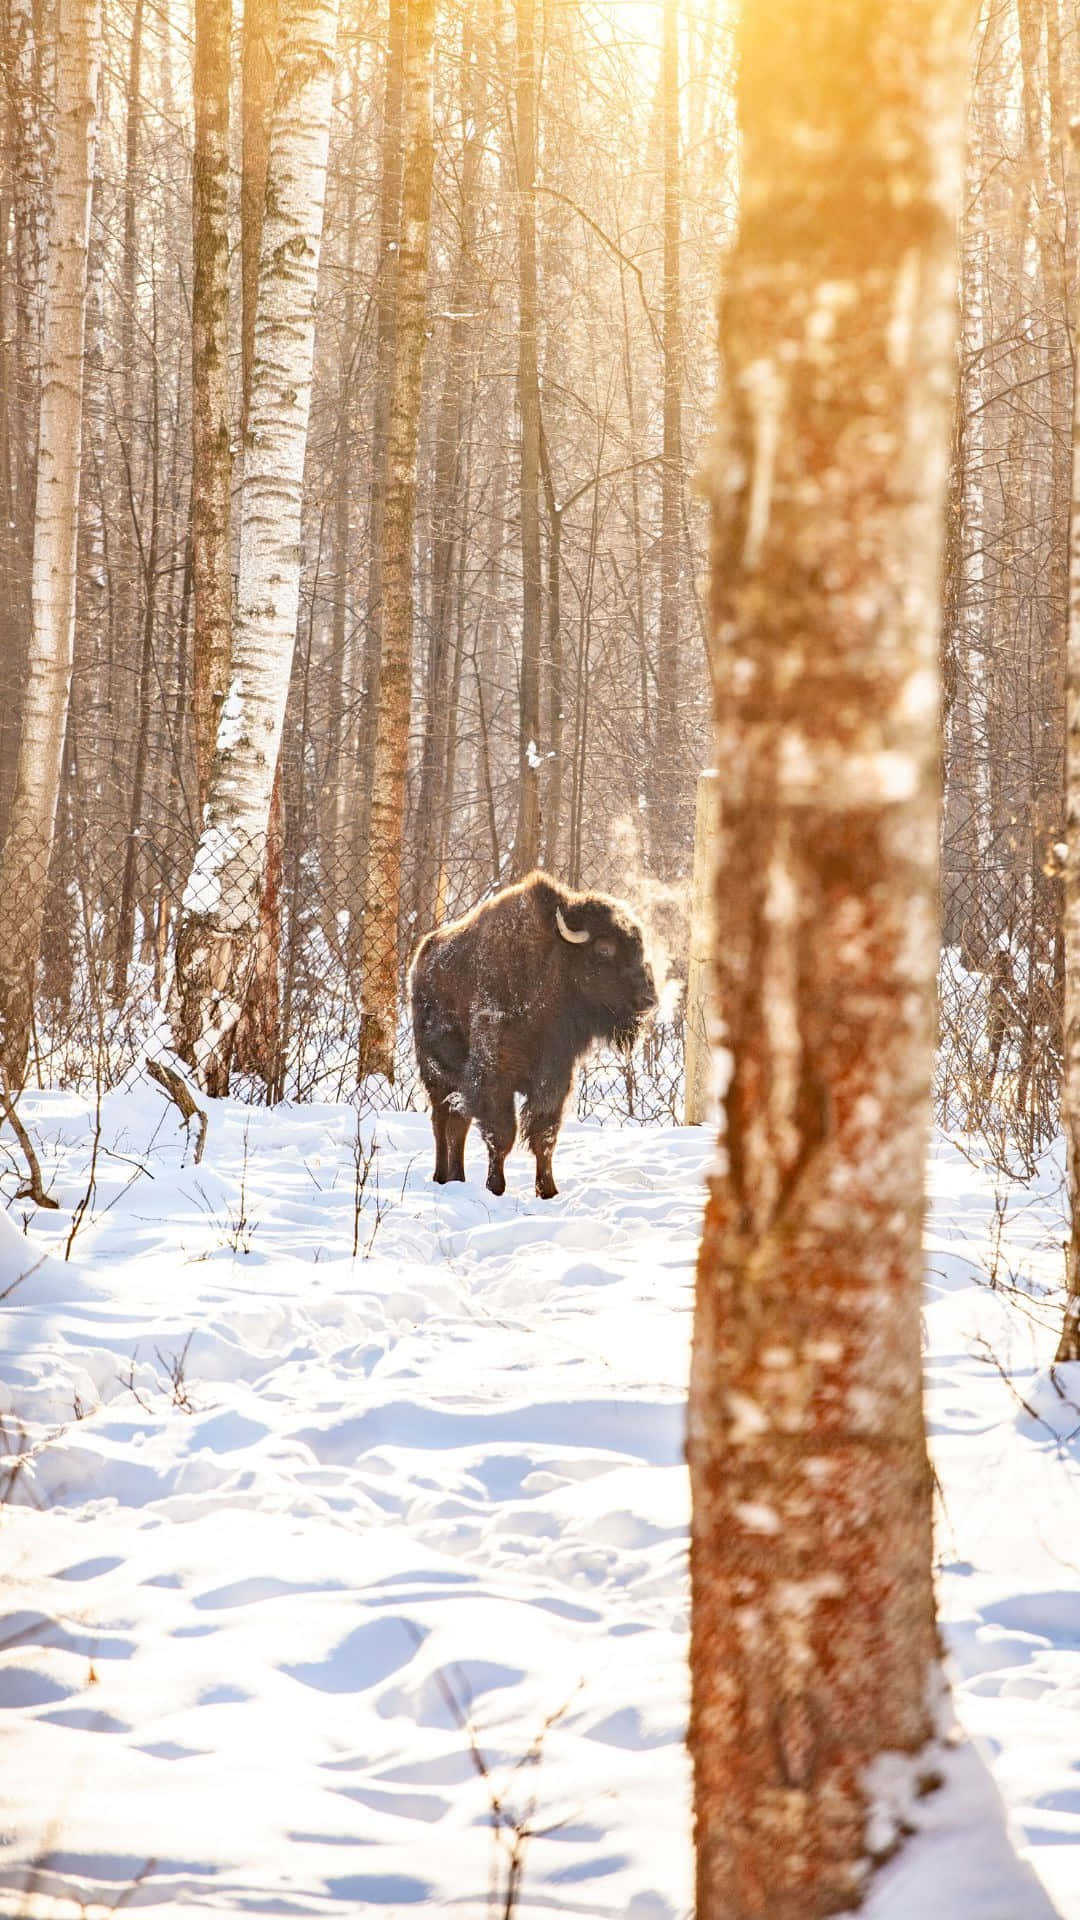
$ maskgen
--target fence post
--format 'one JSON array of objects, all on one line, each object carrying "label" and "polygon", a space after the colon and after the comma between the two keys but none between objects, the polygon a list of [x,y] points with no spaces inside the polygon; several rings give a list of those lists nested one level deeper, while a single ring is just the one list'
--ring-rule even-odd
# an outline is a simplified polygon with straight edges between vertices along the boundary
[{"label": "fence post", "polygon": [[710,1033],[710,1015],[712,1003],[712,901],[713,853],[718,825],[719,783],[715,770],[702,771],[697,784],[690,941],[685,1018],[685,1069],[684,1124],[701,1125],[711,1118],[712,1067]]}]

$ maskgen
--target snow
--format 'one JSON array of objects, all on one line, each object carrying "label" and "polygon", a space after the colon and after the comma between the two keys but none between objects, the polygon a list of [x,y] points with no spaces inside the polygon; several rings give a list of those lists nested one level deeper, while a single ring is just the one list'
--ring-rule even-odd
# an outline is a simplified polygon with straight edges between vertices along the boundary
[{"label": "snow", "polygon": [[245,701],[242,675],[230,683],[219,719],[216,748],[218,755],[224,755],[232,751],[239,743],[242,737],[245,717]]},{"label": "snow", "polygon": [[[0,1639],[0,1913],[63,1917],[124,1902],[179,1914],[402,1914],[417,1905],[480,1920],[525,1828],[518,1911],[679,1920],[692,1906],[685,1720],[687,1487],[681,1454],[694,1261],[709,1140],[704,1130],[567,1123],[559,1149],[559,1199],[534,1200],[528,1156],[512,1156],[506,1197],[487,1195],[475,1147],[465,1187],[434,1187],[427,1116],[398,1111],[362,1121],[360,1148],[378,1147],[357,1210],[357,1119],[347,1106],[252,1108],[212,1101],[205,1161],[193,1168],[177,1113],[144,1083],[104,1101],[95,1191],[66,1262],[61,1257],[88,1174],[95,1114],[75,1096],[46,1092],[24,1102],[60,1214],[14,1201],[0,1218],[0,1480],[25,1456],[3,1512],[8,1602]],[[1080,1616],[1074,1546],[1080,1369],[1050,1371],[1060,1271],[1059,1169],[1004,1202],[979,1166],[941,1140],[928,1245],[928,1410],[942,1492],[940,1598],[960,1719],[979,1744],[942,1745],[943,1790],[910,1800],[910,1769],[880,1769],[883,1816],[919,1830],[876,1880],[869,1919],[1080,1920]]]},{"label": "snow", "polygon": [[230,860],[235,857],[241,843],[239,835],[235,829],[226,825],[210,823],[204,826],[182,901],[182,912],[210,915],[218,910],[221,897],[221,876]]}]

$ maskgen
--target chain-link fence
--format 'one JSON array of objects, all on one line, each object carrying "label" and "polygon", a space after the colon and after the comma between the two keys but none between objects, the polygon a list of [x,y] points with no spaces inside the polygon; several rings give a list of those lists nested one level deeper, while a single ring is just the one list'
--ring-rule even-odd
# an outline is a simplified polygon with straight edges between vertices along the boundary
[{"label": "chain-link fence", "polygon": [[1058,1131],[1062,1057],[1063,966],[1060,882],[1052,873],[1003,866],[977,869],[947,865],[943,878],[944,933],[939,980],[939,1033],[936,1080],[937,1119],[944,1127],[973,1136],[1001,1169],[1024,1177]]},{"label": "chain-link fence", "polygon": [[[190,873],[194,837],[141,832],[122,841],[93,832],[91,822],[67,820],[54,848],[45,895],[40,963],[34,992],[27,1083],[85,1091],[127,1084],[144,1071],[147,1054],[170,1047],[173,1037],[176,940],[183,900],[198,908],[218,883]],[[405,892],[399,923],[399,1011],[393,1079],[364,1075],[359,1044],[363,1009],[363,898],[349,851],[293,845],[287,832],[271,839],[258,956],[234,1057],[230,1091],[249,1102],[349,1102],[360,1107],[424,1105],[405,1005],[405,966],[416,939]],[[683,1020],[680,1010],[651,1026],[643,1043],[629,1056],[605,1047],[591,1055],[578,1078],[572,1110],[581,1118],[673,1123],[682,1120]],[[469,872],[447,899],[448,914],[473,904],[472,897],[453,898],[475,879]]]},{"label": "chain-link fence", "polygon": [[[35,991],[28,1074],[31,1084],[85,1090],[119,1085],[144,1071],[147,1052],[169,1047],[176,932],[194,850],[194,835],[176,830],[108,835],[69,809],[56,840],[45,896],[41,959]],[[971,1136],[996,1163],[1016,1174],[1026,1173],[1057,1132],[1062,1060],[1062,968],[1059,881],[1003,866],[992,873],[951,865],[944,872],[936,1117],[945,1128]],[[399,1017],[393,1082],[363,1075],[361,1061],[363,889],[353,848],[328,833],[307,844],[286,824],[271,847],[272,886],[267,891],[254,1016],[242,1022],[230,1090],[245,1101],[348,1101],[360,1107],[423,1105],[405,1006],[403,968],[416,939],[405,886],[400,919]],[[603,1048],[588,1057],[578,1078],[572,1111],[584,1119],[670,1124],[682,1122],[684,1092],[684,1014],[680,1008],[652,1025],[631,1056]],[[491,888],[466,860],[459,874],[445,876],[445,916],[464,910]]]}]

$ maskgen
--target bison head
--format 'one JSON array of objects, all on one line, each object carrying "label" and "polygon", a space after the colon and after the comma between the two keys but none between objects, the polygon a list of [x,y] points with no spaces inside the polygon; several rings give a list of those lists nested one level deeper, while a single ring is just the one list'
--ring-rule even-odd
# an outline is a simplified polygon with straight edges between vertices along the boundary
[{"label": "bison head", "polygon": [[627,908],[604,896],[582,896],[570,903],[562,902],[555,905],[555,926],[560,939],[571,952],[575,1001],[588,1014],[594,1035],[629,1051],[658,1002],[653,973],[645,954],[641,926]]}]

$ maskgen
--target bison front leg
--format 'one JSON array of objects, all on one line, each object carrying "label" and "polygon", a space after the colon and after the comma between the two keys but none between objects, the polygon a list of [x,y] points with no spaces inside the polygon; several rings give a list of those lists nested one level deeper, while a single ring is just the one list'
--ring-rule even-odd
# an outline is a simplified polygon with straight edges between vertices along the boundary
[{"label": "bison front leg", "polygon": [[535,1190],[538,1197],[548,1199],[557,1196],[558,1190],[554,1178],[552,1164],[554,1150],[558,1134],[558,1121],[539,1130],[530,1137],[529,1144],[535,1156],[536,1166]]},{"label": "bison front leg", "polygon": [[527,1102],[522,1118],[523,1134],[536,1160],[536,1195],[545,1199],[556,1197],[558,1191],[554,1178],[552,1164],[554,1151],[561,1125],[564,1104],[569,1087],[558,1096],[545,1098],[539,1101],[532,1095]]}]

